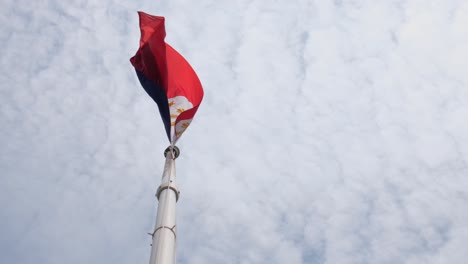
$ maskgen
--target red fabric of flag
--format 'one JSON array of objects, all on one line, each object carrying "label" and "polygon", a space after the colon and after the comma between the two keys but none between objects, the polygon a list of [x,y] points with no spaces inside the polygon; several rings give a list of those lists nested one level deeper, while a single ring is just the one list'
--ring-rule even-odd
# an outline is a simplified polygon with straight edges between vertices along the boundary
[{"label": "red fabric of flag", "polygon": [[174,49],[164,41],[165,35],[164,17],[154,16],[139,11],[141,37],[140,42],[140,46],[135,56],[130,59],[130,60],[136,71],[142,86],[157,104],[169,139],[172,143],[176,142],[191,122],[203,98],[203,88],[195,72],[187,61]]}]

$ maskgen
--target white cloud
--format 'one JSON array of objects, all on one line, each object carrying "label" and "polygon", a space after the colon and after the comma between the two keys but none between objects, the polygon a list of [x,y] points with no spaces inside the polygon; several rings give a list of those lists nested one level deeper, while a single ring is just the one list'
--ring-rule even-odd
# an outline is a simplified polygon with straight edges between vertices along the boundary
[{"label": "white cloud", "polygon": [[205,88],[205,98],[192,124],[178,144],[183,152],[177,162],[178,184],[182,193],[178,205],[178,263],[461,263],[467,256],[464,243],[468,238],[467,220],[468,126],[465,120],[468,115],[468,78],[465,73],[468,59],[466,19],[467,4],[462,1],[297,1],[291,2],[239,1],[174,1],[131,3],[50,0],[35,3],[24,1],[3,1],[1,10],[0,91],[0,220],[0,263],[131,263],[148,261],[150,252],[148,231],[153,228],[156,200],[154,196],[164,161],[162,153],[168,142],[156,107],[141,87],[128,60],[137,50],[139,35],[136,10],[166,16],[167,41],[182,53],[196,70]]}]

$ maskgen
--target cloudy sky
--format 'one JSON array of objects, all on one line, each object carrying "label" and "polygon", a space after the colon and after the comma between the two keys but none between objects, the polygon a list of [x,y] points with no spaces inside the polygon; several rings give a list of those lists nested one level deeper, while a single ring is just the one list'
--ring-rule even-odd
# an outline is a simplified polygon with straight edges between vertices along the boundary
[{"label": "cloudy sky", "polygon": [[198,74],[204,86],[205,96],[195,119],[178,144],[182,152],[177,161],[177,173],[181,196],[178,205],[178,263],[286,263],[290,264],[313,263],[465,263],[468,254],[468,0],[295,0],[291,1],[227,0],[116,1],[102,0],[1,0],[0,16],[0,262],[20,264],[147,263],[157,202],[154,196],[164,165],[163,151],[168,144],[156,106],[141,87],[129,61],[139,44],[138,10],[166,17],[167,41],[186,57]]}]

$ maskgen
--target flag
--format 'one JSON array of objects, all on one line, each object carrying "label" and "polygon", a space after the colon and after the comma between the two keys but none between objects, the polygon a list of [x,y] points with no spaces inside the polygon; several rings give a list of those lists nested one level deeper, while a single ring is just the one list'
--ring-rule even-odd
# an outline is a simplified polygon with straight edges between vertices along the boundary
[{"label": "flag", "polygon": [[134,67],[140,82],[143,87],[149,95],[157,104],[168,138],[171,143],[175,143],[190,124],[203,98],[203,88],[195,72],[187,61],[173,48],[164,41],[166,34],[165,30],[164,17],[150,15],[143,12],[138,12],[140,21],[141,38],[140,39],[140,46],[135,56],[130,59],[130,61]]}]

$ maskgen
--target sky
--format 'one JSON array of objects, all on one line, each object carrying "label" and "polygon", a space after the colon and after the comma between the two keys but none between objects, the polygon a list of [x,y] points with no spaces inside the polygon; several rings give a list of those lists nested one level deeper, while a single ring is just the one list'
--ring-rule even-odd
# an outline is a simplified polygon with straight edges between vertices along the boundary
[{"label": "sky", "polygon": [[138,10],[166,17],[167,41],[191,63],[203,84],[205,96],[194,120],[178,143],[181,153],[177,161],[177,179],[181,194],[177,207],[177,262],[182,264],[231,263],[345,264],[350,263],[464,263],[468,257],[468,94],[468,0],[295,0],[287,1],[231,0],[112,1],[106,0],[1,0],[0,16],[0,263],[70,263],[148,263],[151,239],[148,234],[154,227],[157,201],[154,195],[162,174],[164,163],[163,151],[168,144],[156,105],[141,87],[129,61],[139,45]]}]

